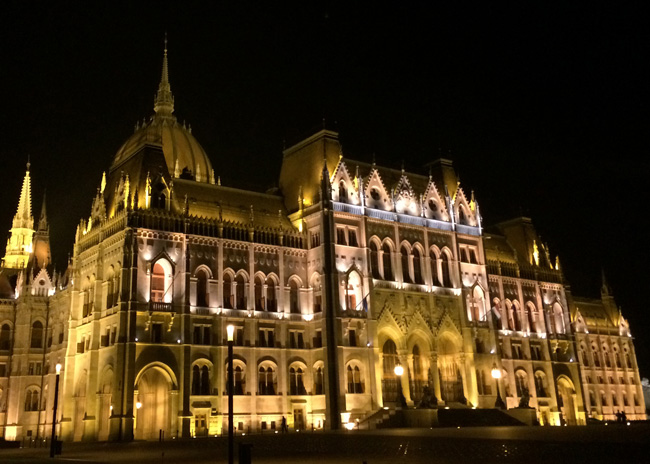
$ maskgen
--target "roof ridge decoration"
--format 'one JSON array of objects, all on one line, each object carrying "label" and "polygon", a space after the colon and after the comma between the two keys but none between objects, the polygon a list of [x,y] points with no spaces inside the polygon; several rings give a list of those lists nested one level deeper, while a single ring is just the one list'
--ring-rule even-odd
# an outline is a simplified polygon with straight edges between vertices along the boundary
[{"label": "roof ridge decoration", "polygon": [[157,116],[164,118],[171,117],[174,111],[174,100],[169,81],[168,60],[167,37],[165,33],[163,61],[162,66],[161,79],[154,103],[154,110]]}]

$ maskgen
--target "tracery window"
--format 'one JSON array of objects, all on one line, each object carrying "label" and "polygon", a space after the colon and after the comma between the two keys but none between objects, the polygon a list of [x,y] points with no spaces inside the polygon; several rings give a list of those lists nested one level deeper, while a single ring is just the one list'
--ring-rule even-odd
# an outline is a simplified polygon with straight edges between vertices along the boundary
[{"label": "tracery window", "polygon": [[323,386],[324,382],[323,375],[323,369],[320,365],[315,369],[314,374],[314,392],[312,392],[316,395],[320,395],[324,393]]},{"label": "tracery window", "polygon": [[203,268],[197,272],[196,300],[196,305],[200,307],[209,307],[208,281],[208,276],[207,272]]},{"label": "tracery window", "polygon": [[357,366],[348,365],[347,370],[347,375],[348,393],[353,394],[358,394],[363,393],[363,386],[361,380],[361,373],[359,367]]},{"label": "tracery window", "polygon": [[402,246],[401,251],[401,260],[403,280],[406,283],[411,283],[412,281],[410,274],[410,270],[409,255],[408,249],[404,246]]},{"label": "tracery window", "polygon": [[258,395],[276,395],[275,380],[275,373],[274,368],[270,366],[265,367],[260,365],[258,373]]},{"label": "tracery window", "polygon": [[425,284],[422,276],[422,262],[420,250],[416,247],[414,247],[412,252],[413,256],[413,260],[414,282],[417,284]]},{"label": "tracery window", "polygon": [[370,241],[370,263],[371,271],[373,278],[378,279],[382,279],[379,271],[379,262],[378,258],[379,254],[377,245],[374,241]]},{"label": "tracery window", "polygon": [[25,411],[39,411],[39,406],[40,392],[37,387],[32,387],[27,389],[25,399]]},{"label": "tracery window", "polygon": [[303,381],[303,369],[300,367],[292,367],[289,369],[290,391],[290,395],[305,395],[306,393]]},{"label": "tracery window", "polygon": [[385,242],[382,248],[383,274],[384,280],[394,280],[392,268],[392,251],[390,245]]}]

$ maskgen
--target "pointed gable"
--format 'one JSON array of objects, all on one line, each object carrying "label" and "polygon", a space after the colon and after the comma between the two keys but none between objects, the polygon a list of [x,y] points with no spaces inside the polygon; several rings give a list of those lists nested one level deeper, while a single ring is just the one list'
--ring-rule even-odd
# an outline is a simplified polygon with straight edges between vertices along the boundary
[{"label": "pointed gable", "polygon": [[358,205],[360,204],[359,194],[354,179],[350,174],[344,161],[341,159],[334,172],[331,177],[332,181],[332,194],[334,201]]},{"label": "pointed gable", "polygon": [[462,188],[459,186],[453,200],[454,215],[457,223],[463,225],[476,226],[477,224],[476,218],[474,212],[470,206],[466,196]]},{"label": "pointed gable", "polygon": [[414,191],[408,178],[403,172],[393,192],[393,198],[396,212],[402,214],[407,214],[417,216],[419,216],[421,211],[420,204],[420,198]]},{"label": "pointed gable", "polygon": [[434,181],[430,178],[429,183],[423,197],[424,216],[431,219],[446,221],[450,220],[449,214],[447,210],[447,205],[446,200],[439,192]]},{"label": "pointed gable", "polygon": [[393,211],[393,202],[377,169],[373,167],[365,183],[365,204],[367,207],[386,211]]}]

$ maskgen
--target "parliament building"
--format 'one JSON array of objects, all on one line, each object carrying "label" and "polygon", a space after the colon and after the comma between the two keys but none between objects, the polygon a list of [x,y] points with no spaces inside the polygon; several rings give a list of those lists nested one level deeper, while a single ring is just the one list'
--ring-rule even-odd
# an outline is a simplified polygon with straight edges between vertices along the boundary
[{"label": "parliament building", "polygon": [[62,364],[55,433],[65,440],[121,440],[218,435],[228,426],[227,349],[226,326],[234,324],[234,425],[237,430],[254,432],[278,430],[284,416],[292,429],[331,429],[365,423],[380,410],[417,407],[490,409],[501,399],[506,409],[529,406],[540,425],[584,425],[590,419],[607,420],[624,411],[630,421],[647,418],[632,335],[604,278],[600,300],[572,296],[557,257],[553,257],[528,218],[518,218],[486,228],[475,195],[460,184],[450,160],[438,159],[424,176],[347,158],[335,132],[324,128],[283,151],[278,191],[263,193],[220,185],[207,155],[188,127],[176,121],[166,49],[152,117],[137,125],[97,184],[89,215],[77,227],[73,252],[65,270],[56,273],[51,262],[48,219],[44,198],[37,222],[32,215],[31,172],[28,164],[0,271],[0,435],[8,440],[45,438],[51,434],[57,364]]}]

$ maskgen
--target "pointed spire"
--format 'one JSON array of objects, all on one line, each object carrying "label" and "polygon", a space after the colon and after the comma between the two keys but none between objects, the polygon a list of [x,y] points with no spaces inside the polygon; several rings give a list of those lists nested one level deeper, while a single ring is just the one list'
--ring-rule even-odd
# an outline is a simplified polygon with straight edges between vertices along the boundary
[{"label": "pointed spire", "polygon": [[604,269],[603,267],[601,270],[601,276],[602,282],[601,289],[601,293],[605,295],[609,295],[611,292],[611,290],[607,281]]},{"label": "pointed spire", "polygon": [[47,219],[46,206],[46,193],[44,192],[42,205],[38,226],[38,231],[46,231],[50,228],[49,227]]},{"label": "pointed spire", "polygon": [[31,228],[33,225],[31,202],[31,193],[30,164],[28,161],[25,176],[23,182],[18,206],[17,213],[14,219],[14,227]]},{"label": "pointed spire", "polygon": [[169,82],[167,47],[167,37],[165,33],[165,43],[161,79],[155,101],[154,110],[157,116],[170,117],[174,110],[174,101]]}]

